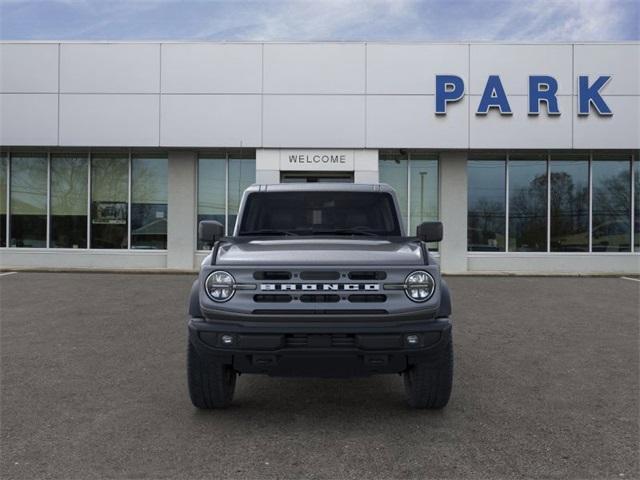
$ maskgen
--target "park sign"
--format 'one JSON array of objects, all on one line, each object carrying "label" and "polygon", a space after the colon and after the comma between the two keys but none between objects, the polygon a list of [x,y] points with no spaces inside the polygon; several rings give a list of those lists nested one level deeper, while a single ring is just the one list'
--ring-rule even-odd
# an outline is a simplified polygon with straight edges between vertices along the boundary
[{"label": "park sign", "polygon": [[[557,98],[558,82],[554,77],[546,75],[530,75],[529,79],[528,96],[528,115],[537,117],[541,112],[540,106],[545,103],[547,115],[554,116],[561,115]],[[593,108],[601,116],[612,116],[613,113],[600,94],[601,90],[608,84],[613,76],[607,75],[598,76],[593,82],[587,74],[578,76],[577,112],[578,116],[588,116]],[[501,115],[512,115],[507,93],[503,86],[499,75],[489,75],[475,114],[479,116],[486,115],[493,109],[497,110]],[[435,110],[435,115],[447,115],[447,104],[457,102],[463,98],[465,91],[464,81],[461,77],[454,75],[436,75]]]}]

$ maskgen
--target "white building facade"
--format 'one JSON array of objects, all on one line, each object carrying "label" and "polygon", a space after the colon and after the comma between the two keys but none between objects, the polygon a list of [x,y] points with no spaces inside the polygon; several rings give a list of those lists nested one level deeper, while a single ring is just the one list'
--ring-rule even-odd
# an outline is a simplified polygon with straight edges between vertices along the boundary
[{"label": "white building facade", "polygon": [[293,43],[0,43],[0,268],[19,268],[196,270],[210,245],[197,244],[197,221],[217,218],[232,231],[242,190],[252,183],[323,182],[389,183],[396,189],[409,233],[422,221],[439,219],[444,223],[445,239],[435,246],[444,272],[579,273],[640,274],[640,43],[511,44]]}]

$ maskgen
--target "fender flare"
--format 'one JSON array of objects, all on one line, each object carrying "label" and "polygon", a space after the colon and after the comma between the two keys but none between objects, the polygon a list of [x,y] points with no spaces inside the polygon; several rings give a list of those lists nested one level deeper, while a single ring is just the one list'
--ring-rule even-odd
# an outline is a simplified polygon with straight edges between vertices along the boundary
[{"label": "fender flare", "polygon": [[448,317],[450,316],[452,312],[450,291],[444,279],[441,278],[441,288],[442,290],[441,295],[440,306],[437,314],[437,318]]},{"label": "fender flare", "polygon": [[189,301],[188,314],[193,318],[204,318],[200,308],[199,299],[199,278],[194,281],[192,285],[191,290]]}]

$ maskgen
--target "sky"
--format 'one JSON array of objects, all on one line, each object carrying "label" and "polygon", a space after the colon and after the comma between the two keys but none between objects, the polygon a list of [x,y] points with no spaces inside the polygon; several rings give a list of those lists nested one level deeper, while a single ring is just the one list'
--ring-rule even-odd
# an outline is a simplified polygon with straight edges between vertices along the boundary
[{"label": "sky", "polygon": [[194,41],[464,41],[615,41],[640,39],[640,0],[299,0],[225,1],[207,0],[0,0],[0,40],[177,40]]}]

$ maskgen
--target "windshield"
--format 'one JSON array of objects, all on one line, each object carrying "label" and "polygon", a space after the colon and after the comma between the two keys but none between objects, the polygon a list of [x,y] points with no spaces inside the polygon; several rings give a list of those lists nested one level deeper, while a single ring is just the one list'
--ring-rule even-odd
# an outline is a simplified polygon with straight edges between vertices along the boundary
[{"label": "windshield", "polygon": [[256,192],[248,195],[238,234],[242,236],[258,235],[289,236],[317,235],[364,236],[401,236],[400,229],[392,196],[388,193],[372,192],[327,192]]}]

